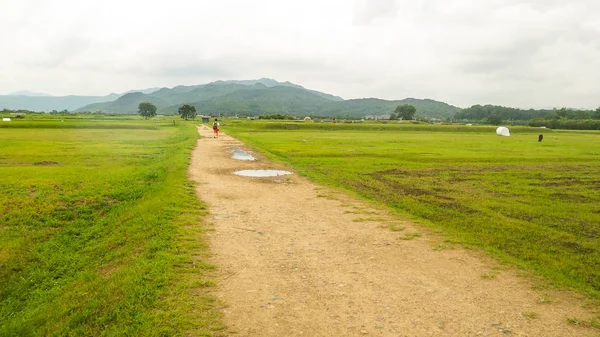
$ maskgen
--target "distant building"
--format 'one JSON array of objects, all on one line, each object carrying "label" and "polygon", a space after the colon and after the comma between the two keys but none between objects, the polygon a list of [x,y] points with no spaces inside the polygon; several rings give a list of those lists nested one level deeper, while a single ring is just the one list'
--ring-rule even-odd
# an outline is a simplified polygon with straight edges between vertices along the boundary
[{"label": "distant building", "polygon": [[365,119],[372,120],[389,120],[391,116],[390,114],[383,114],[379,115],[369,115],[365,116]]}]

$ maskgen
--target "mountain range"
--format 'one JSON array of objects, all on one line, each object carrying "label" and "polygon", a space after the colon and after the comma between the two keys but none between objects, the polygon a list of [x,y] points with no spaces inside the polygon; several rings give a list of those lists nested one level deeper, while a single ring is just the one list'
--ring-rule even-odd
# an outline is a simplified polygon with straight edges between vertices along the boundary
[{"label": "mountain range", "polygon": [[113,101],[126,94],[136,92],[151,93],[161,88],[149,88],[141,90],[131,90],[125,93],[120,94],[114,93],[102,96],[79,96],[75,95],[61,96],[54,96],[42,93],[37,93],[25,90],[19,91],[6,95],[0,95],[0,109],[21,110],[40,111],[49,112],[54,110],[59,111],[67,110],[72,111],[82,107],[93,103]]},{"label": "mountain range", "polygon": [[121,94],[112,94],[104,96],[67,96],[61,97],[10,95],[0,96],[0,108],[32,110],[36,111],[65,110],[80,112],[101,112],[119,114],[136,114],[140,102],[150,102],[156,106],[159,114],[176,114],[181,104],[190,104],[196,107],[198,114],[211,115],[241,115],[288,114],[298,116],[310,115],[317,116],[361,117],[369,115],[381,115],[390,114],[399,104],[410,104],[416,107],[418,116],[437,118],[451,117],[461,109],[445,103],[427,99],[419,99],[409,98],[401,100],[386,100],[374,98],[345,100],[340,97],[306,88],[289,82],[279,82],[273,79],[263,78],[258,80],[228,81],[218,81],[206,84],[168,88],[155,88],[140,90],[134,90]]}]

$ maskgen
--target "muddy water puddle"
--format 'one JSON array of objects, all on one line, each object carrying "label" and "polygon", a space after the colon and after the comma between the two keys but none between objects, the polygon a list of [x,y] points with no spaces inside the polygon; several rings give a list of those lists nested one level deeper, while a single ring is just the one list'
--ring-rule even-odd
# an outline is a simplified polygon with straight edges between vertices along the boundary
[{"label": "muddy water puddle", "polygon": [[292,172],[281,170],[241,170],[239,171],[235,171],[234,174],[239,176],[254,177],[273,177],[292,174]]},{"label": "muddy water puddle", "polygon": [[256,160],[256,158],[252,156],[252,155],[245,151],[240,149],[234,149],[232,153],[232,158],[238,160],[248,161],[252,161]]}]

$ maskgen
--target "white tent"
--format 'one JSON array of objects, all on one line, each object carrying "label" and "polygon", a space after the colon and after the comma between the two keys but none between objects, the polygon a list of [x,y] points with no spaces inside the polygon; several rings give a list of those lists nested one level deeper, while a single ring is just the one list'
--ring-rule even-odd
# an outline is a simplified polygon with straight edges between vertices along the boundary
[{"label": "white tent", "polygon": [[12,120],[9,118],[2,118],[2,121],[5,122],[9,122]]},{"label": "white tent", "polygon": [[508,128],[504,127],[498,127],[496,131],[497,135],[502,136],[510,136],[510,132]]}]

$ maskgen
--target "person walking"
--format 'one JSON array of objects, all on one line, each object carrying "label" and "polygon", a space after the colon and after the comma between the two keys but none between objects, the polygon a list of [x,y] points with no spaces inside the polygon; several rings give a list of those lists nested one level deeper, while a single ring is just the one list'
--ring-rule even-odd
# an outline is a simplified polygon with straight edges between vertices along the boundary
[{"label": "person walking", "polygon": [[215,119],[212,126],[214,135],[213,134],[213,138],[218,138],[219,129],[220,127],[220,122],[219,124],[218,119],[215,118]]}]

